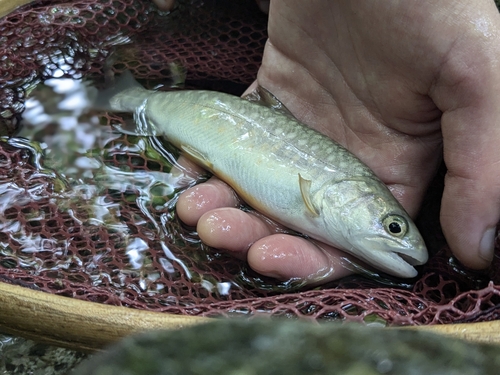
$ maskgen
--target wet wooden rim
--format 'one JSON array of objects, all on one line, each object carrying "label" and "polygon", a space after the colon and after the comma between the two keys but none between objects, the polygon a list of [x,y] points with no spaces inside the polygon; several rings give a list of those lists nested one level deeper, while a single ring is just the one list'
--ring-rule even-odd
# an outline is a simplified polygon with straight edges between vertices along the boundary
[{"label": "wet wooden rim", "polygon": [[19,7],[24,5],[36,1],[34,0],[0,0],[0,18],[1,18],[10,13]]},{"label": "wet wooden rim", "polygon": [[[161,329],[178,329],[214,320],[209,318],[153,312],[84,301],[72,298],[68,298],[5,283],[0,283],[0,331],[28,338],[45,343],[90,352],[98,350],[132,333],[148,330]],[[500,320],[491,322],[394,328],[395,329],[413,329],[426,330],[452,336],[474,342],[500,343]]]}]

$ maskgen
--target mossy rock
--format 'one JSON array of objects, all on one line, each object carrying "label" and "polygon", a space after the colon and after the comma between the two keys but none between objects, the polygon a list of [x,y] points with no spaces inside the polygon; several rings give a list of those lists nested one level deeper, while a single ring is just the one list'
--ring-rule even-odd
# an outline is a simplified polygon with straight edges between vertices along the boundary
[{"label": "mossy rock", "polygon": [[99,375],[164,375],[215,374],[219,375],[326,374],[370,375],[375,374],[446,374],[450,375],[485,374],[500,374],[500,347],[486,344],[474,344],[422,331],[389,329],[356,325],[320,324],[310,322],[270,319],[245,321],[233,319],[224,319],[207,324],[184,329],[180,331],[158,331],[127,338],[106,352],[95,356],[83,363],[73,374],[80,375],[88,374]]}]

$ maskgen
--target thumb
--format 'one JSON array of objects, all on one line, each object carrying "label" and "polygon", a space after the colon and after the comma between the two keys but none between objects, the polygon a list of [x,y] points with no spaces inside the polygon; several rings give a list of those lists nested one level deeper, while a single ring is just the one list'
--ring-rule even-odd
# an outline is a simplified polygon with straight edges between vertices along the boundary
[{"label": "thumb", "polygon": [[[487,267],[492,260],[496,233],[496,226],[500,218],[500,58],[498,27],[493,27],[491,33],[478,33],[477,29],[453,48],[449,53],[448,58],[442,68],[434,90],[431,95],[435,103],[443,111],[442,120],[443,146],[444,159],[448,170],[445,180],[445,188],[442,200],[441,221],[443,231],[454,255],[466,266],[478,269]],[[500,25],[497,9],[495,22]]]}]

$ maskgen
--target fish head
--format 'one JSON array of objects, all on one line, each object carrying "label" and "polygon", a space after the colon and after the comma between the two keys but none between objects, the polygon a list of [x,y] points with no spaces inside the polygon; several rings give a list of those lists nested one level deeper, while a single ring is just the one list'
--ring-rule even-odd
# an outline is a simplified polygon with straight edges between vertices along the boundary
[{"label": "fish head", "polygon": [[407,213],[383,183],[377,179],[365,178],[350,180],[345,180],[326,190],[323,199],[321,213],[327,227],[335,227],[335,235],[339,235],[338,242],[343,244],[345,250],[376,268],[387,273],[398,277],[409,278],[418,276],[414,266],[424,264],[428,259],[428,252],[424,241],[416,225]]}]

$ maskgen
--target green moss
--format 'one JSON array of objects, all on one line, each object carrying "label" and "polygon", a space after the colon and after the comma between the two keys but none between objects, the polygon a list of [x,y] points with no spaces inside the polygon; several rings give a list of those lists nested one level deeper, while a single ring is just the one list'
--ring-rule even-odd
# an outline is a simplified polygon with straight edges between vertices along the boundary
[{"label": "green moss", "polygon": [[93,374],[98,375],[128,374],[132,375],[221,374],[247,375],[296,374],[348,374],[352,375],[389,374],[462,374],[498,374],[500,366],[500,347],[489,345],[473,344],[425,332],[406,330],[397,330],[353,325],[319,324],[298,321],[269,319],[248,321],[225,319],[208,324],[173,332],[157,331],[126,339],[106,353],[97,356],[76,370],[75,375]]}]

